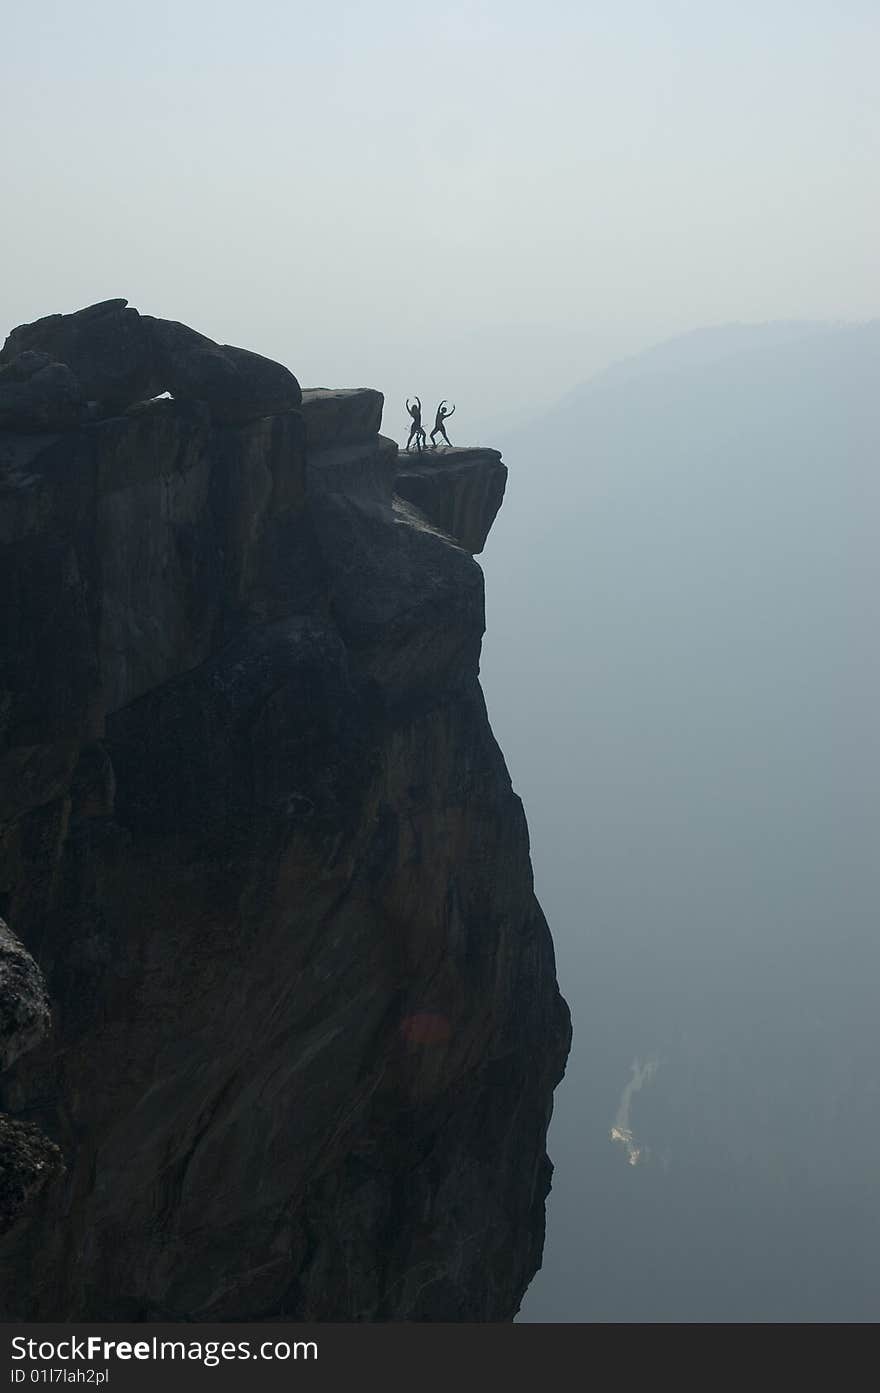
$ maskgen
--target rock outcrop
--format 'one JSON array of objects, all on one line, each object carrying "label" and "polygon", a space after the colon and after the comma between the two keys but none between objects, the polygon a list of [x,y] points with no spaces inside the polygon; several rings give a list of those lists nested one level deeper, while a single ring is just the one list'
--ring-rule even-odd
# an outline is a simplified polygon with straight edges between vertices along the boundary
[{"label": "rock outcrop", "polygon": [[374,389],[341,390],[319,389],[307,389],[302,393],[301,409],[305,424],[306,442],[310,449],[315,450],[362,441],[376,436],[380,429],[384,402],[382,394]]},{"label": "rock outcrop", "polygon": [[495,517],[502,503],[506,484],[507,472],[499,452],[489,449],[442,447],[435,451],[430,449],[419,453],[400,451],[395,486],[397,496],[415,504],[440,529],[475,555],[482,551]]},{"label": "rock outcrop", "polygon": [[0,919],[0,1072],[8,1069],[18,1057],[37,1045],[45,1036],[49,1028],[50,1014],[43,979],[33,959],[2,919]]},{"label": "rock outcrop", "polygon": [[93,418],[112,415],[136,403],[169,393],[174,398],[203,401],[217,422],[243,422],[297,407],[301,398],[300,386],[286,367],[246,350],[217,343],[180,323],[141,315],[122,298],[97,304],[70,315],[55,314],[12,330],[0,352],[0,425],[24,431],[63,428],[84,416],[86,403]]},{"label": "rock outcrop", "polygon": [[[4,1319],[510,1320],[540,1260],[550,1166],[544,1150],[553,1089],[565,1065],[570,1023],[556,986],[551,937],[533,893],[525,820],[487,721],[477,675],[484,616],[482,575],[474,559],[500,502],[505,472],[495,451],[449,452],[415,463],[379,434],[381,394],[300,390],[287,370],[159,324],[115,301],[72,316],[54,316],[10,334],[3,362],[41,353],[70,370],[94,412],[78,423],[0,435],[0,907],[45,972],[55,1029],[4,1075],[2,1104],[16,1127],[39,1127],[64,1153],[68,1177],[19,1213],[0,1246],[0,1314]],[[0,1130],[0,1156],[25,1145]],[[175,399],[137,403],[168,389]]]},{"label": "rock outcrop", "polygon": [[[6,1070],[23,1054],[37,1045],[48,1032],[50,1016],[42,975],[30,955],[0,918],[0,1071]],[[5,1234],[47,1188],[63,1174],[64,1166],[60,1151],[34,1124],[14,1119],[0,1113],[0,1235]]]},{"label": "rock outcrop", "polygon": [[55,361],[46,353],[25,350],[0,366],[0,429],[49,431],[66,429],[78,423],[85,411],[85,402],[79,382],[68,366]]}]

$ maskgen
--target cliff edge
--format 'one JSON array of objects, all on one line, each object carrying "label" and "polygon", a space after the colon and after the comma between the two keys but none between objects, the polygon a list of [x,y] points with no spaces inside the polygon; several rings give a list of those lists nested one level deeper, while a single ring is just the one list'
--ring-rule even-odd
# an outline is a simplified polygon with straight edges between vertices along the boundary
[{"label": "cliff edge", "polygon": [[[484,612],[480,550],[502,499],[506,472],[497,452],[477,449],[408,457],[380,433],[382,396],[371,389],[305,391],[282,366],[113,302],[13,330],[0,357],[0,912],[21,943],[2,931],[0,945],[29,983],[31,1006],[15,1010],[0,970],[0,1015],[26,1034],[27,1053],[10,1050],[0,1096],[0,1173],[24,1176],[0,1246],[0,1316],[7,1320],[510,1320],[540,1262],[550,1173],[544,1138],[571,1036],[546,924],[533,892],[525,819],[489,726],[477,677]],[[27,1160],[12,1154],[26,1134],[41,1180],[27,1189]],[[48,1033],[36,967],[43,970],[54,1022]]]}]

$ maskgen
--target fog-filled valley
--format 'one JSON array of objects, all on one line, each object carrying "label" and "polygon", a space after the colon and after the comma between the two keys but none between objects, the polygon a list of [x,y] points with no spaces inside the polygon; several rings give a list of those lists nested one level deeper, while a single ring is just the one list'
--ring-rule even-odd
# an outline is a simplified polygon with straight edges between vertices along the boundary
[{"label": "fog-filled valley", "polygon": [[[601,374],[501,444],[511,472],[503,515],[485,553],[488,622],[481,673],[493,724],[529,818],[537,890],[553,928],[560,979],[572,1007],[575,1043],[550,1132],[555,1169],[544,1266],[523,1304],[524,1320],[867,1320],[876,1318],[880,1216],[876,995],[880,768],[877,725],[880,669],[876,641],[880,324],[732,326],[687,334]],[[609,1135],[630,1082],[623,1146]]]}]

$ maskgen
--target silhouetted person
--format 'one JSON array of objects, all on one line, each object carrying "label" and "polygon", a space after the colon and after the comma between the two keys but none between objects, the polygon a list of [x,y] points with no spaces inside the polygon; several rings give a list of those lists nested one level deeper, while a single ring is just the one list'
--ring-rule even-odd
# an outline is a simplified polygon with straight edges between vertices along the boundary
[{"label": "silhouetted person", "polygon": [[447,408],[445,398],[438,407],[435,419],[435,425],[430,435],[432,447],[437,449],[436,435],[441,434],[447,445],[451,445],[445,429],[445,420],[453,414],[455,410],[455,405],[450,409]]},{"label": "silhouetted person", "polygon": [[406,402],[406,409],[412,419],[412,424],[406,447],[408,452],[414,437],[417,449],[420,453],[426,442],[426,434],[421,421],[421,400],[416,396],[412,405],[407,397]]}]

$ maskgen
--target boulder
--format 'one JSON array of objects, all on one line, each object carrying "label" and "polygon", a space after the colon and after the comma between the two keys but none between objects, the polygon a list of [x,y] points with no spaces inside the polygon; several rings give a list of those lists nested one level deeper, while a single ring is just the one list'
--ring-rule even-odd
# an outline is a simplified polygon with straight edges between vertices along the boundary
[{"label": "boulder", "polygon": [[47,353],[26,350],[2,364],[0,368],[0,429],[31,433],[62,430],[76,425],[83,416],[84,400],[79,381],[66,364],[56,361]]},{"label": "boulder", "polygon": [[[4,1070],[43,1039],[49,1029],[50,1013],[42,973],[26,949],[0,918],[0,1071]],[[60,1149],[33,1124],[0,1113],[0,1235],[5,1234],[49,1185],[63,1174],[65,1167]]]},{"label": "boulder", "polygon": [[43,1135],[35,1125],[16,1120],[0,1112],[0,1234],[6,1233],[49,1183],[63,1174],[65,1168],[59,1147]]},{"label": "boulder", "polygon": [[303,390],[301,408],[305,422],[307,446],[312,450],[364,441],[378,433],[381,425],[384,398],[382,393],[371,388],[337,389],[316,388]]},{"label": "boulder", "polygon": [[225,399],[216,401],[206,398],[212,408],[214,419],[220,422],[244,422],[262,416],[276,414],[299,407],[302,395],[298,381],[290,371],[281,364],[248,350],[225,344],[222,349],[236,374],[235,388],[228,392]]},{"label": "boulder", "polygon": [[84,399],[98,401],[103,414],[111,414],[134,401],[158,395],[164,390],[155,358],[152,338],[137,310],[127,308],[127,300],[117,298],[70,314],[55,314],[13,329],[0,353],[0,365],[26,350],[41,352],[68,366],[78,381]]},{"label": "boulder", "polygon": [[[23,397],[18,375],[10,379],[9,424],[15,428],[44,429],[77,423],[83,402],[95,402],[94,415],[106,417],[123,412],[134,404],[170,392],[174,398],[206,401],[215,422],[236,424],[299,407],[302,392],[296,379],[284,366],[245,349],[219,344],[181,323],[141,315],[121,299],[108,301],[68,315],[53,315],[13,329],[0,353],[0,370],[23,357],[43,359],[38,369],[33,363],[29,373],[41,375],[52,365],[68,372],[60,378],[58,372]],[[77,415],[50,416],[37,408],[47,392],[54,403],[66,394],[76,396]],[[5,424],[3,391],[0,385],[0,425]]]},{"label": "boulder", "polygon": [[0,918],[0,1070],[5,1070],[21,1055],[38,1044],[48,1030],[50,1019],[49,1009],[42,976],[37,965],[5,922]]}]

